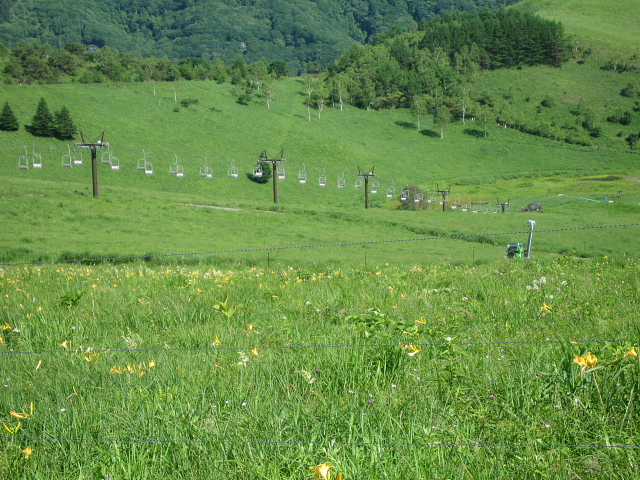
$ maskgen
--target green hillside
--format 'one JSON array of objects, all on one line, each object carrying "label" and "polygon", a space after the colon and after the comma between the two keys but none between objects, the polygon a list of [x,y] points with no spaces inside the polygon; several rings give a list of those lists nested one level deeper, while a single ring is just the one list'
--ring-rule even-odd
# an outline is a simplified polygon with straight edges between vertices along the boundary
[{"label": "green hillside", "polygon": [[640,16],[639,11],[640,1],[608,0],[604,1],[592,0],[523,0],[510,8],[526,10],[560,22],[564,25],[567,31],[575,36],[576,44],[582,48],[589,47],[596,47],[600,50],[608,50],[629,58],[639,53],[640,23]]},{"label": "green hillside", "polygon": [[290,62],[293,75],[305,72],[308,61],[325,66],[354,43],[366,43],[378,34],[398,25],[406,27],[416,26],[424,19],[455,10],[476,11],[486,8],[500,8],[515,0],[448,0],[440,3],[423,0],[400,2],[385,0],[342,0],[329,2],[305,0],[256,1],[216,0],[150,0],[135,2],[112,0],[24,0],[20,1],[2,0],[0,4],[0,39],[11,47],[21,40],[37,41],[59,47],[72,43],[93,44],[143,56],[167,57],[176,60],[192,57],[230,62],[241,54],[251,63],[261,59],[270,61],[279,59]]},{"label": "green hillside", "polygon": [[[546,208],[537,214],[540,229],[636,223],[640,198],[638,155],[629,151],[568,145],[492,125],[487,139],[468,132],[471,124],[453,124],[444,139],[415,131],[407,111],[368,111],[346,106],[344,110],[327,106],[321,114],[306,107],[304,82],[292,78],[276,83],[277,95],[268,109],[260,92],[246,106],[237,103],[233,85],[210,82],[180,82],[174,92],[169,85],[147,83],[85,85],[3,86],[0,97],[9,101],[21,123],[28,123],[40,98],[47,98],[52,110],[66,105],[79,128],[94,140],[104,129],[112,153],[120,159],[119,171],[104,163],[99,150],[99,199],[92,199],[91,172],[85,151],[82,167],[65,168],[60,164],[72,143],[34,137],[23,131],[2,134],[0,178],[2,230],[0,241],[5,261],[200,252],[358,242],[402,240],[440,236],[527,231],[528,215],[516,212],[532,201],[542,201]],[[506,241],[525,241],[525,234],[505,237],[493,237],[486,242],[452,240],[273,251],[271,261],[294,262],[441,262],[501,259]],[[539,253],[576,253],[589,255],[634,254],[624,245],[633,244],[634,228],[617,229],[613,244],[610,231],[547,233],[536,238]],[[504,215],[455,211],[443,212],[435,201],[427,211],[398,211],[400,192],[408,185],[418,185],[435,198],[436,187],[451,188],[450,202],[471,203],[477,211],[495,211],[496,199],[510,199],[512,212]],[[247,179],[263,149],[276,156],[284,149],[286,178],[279,183],[280,203],[274,206],[271,186],[257,184]],[[364,193],[354,185],[358,169],[374,169],[381,186],[369,210],[364,210]],[[45,164],[43,169],[18,169],[18,159],[26,150],[41,155]],[[228,258],[267,262],[265,252],[223,255]],[[144,153],[155,169],[153,175],[146,175],[136,167]],[[169,173],[176,157],[186,173],[183,179]],[[212,180],[198,175],[206,160],[213,170]],[[239,178],[227,177],[232,158],[239,170]],[[242,209],[234,211],[184,206],[192,204]],[[198,104],[182,107],[180,98],[198,99]],[[338,179],[343,171],[349,184],[338,189]],[[297,177],[304,167],[308,183],[300,184]],[[319,176],[327,174],[327,186],[319,187]],[[396,188],[392,199],[385,195],[391,186]],[[273,210],[285,215],[276,215],[253,210]],[[589,197],[599,202],[588,202],[578,197]],[[613,204],[601,202],[608,195]]]}]

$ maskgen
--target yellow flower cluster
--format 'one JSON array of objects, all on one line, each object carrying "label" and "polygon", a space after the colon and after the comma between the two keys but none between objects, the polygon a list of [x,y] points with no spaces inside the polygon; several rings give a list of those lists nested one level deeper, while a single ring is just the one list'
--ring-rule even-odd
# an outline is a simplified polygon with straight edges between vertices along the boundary
[{"label": "yellow flower cluster", "polygon": [[583,368],[594,368],[597,363],[598,359],[595,355],[589,352],[583,356],[576,355],[574,359],[573,364],[581,365]]},{"label": "yellow flower cluster", "polygon": [[132,374],[136,374],[141,377],[145,375],[148,370],[157,366],[157,362],[151,360],[148,364],[144,362],[139,364],[128,364],[127,367],[123,368],[115,366],[110,369],[111,373],[120,374],[127,373]]}]

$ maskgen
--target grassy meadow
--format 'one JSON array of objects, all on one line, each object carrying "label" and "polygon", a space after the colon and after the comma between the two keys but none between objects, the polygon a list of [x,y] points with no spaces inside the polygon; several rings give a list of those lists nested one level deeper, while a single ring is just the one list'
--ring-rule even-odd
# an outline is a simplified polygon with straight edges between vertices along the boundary
[{"label": "grassy meadow", "polygon": [[574,478],[629,479],[637,472],[639,363],[638,354],[639,264],[603,258],[596,262],[560,257],[553,262],[500,260],[488,266],[378,266],[368,269],[266,268],[218,269],[207,265],[151,267],[144,264],[113,266],[51,265],[4,268],[0,273],[2,360],[0,477],[16,479],[196,478],[219,479],[312,479],[314,467],[330,462],[334,477],[369,479],[395,478],[558,479]]},{"label": "grassy meadow", "polygon": [[[293,78],[277,82],[271,108],[258,90],[247,105],[237,104],[238,87],[210,82],[0,86],[0,100],[9,102],[21,125],[29,124],[41,97],[53,112],[66,105],[79,129],[94,141],[104,131],[111,148],[98,151],[99,196],[93,198],[90,155],[68,142],[32,137],[23,129],[0,137],[0,479],[59,480],[153,479],[483,479],[630,479],[638,472],[640,363],[638,359],[640,294],[637,236],[640,213],[640,156],[623,139],[640,128],[637,114],[629,126],[602,123],[603,136],[589,146],[570,145],[490,124],[487,138],[479,121],[452,122],[442,138],[428,118],[418,131],[415,119],[405,110],[377,111],[327,105],[322,112],[306,110],[304,81]],[[623,50],[627,28],[617,28],[596,54],[558,69],[539,67],[482,73],[470,88],[489,93],[504,107],[535,116],[545,95],[555,100],[544,114],[557,125],[575,123],[575,105],[587,102],[600,115],[632,105],[618,92],[638,75],[600,70],[601,59]],[[563,21],[568,31],[591,43],[587,18],[570,14],[578,3],[589,13],[595,2],[540,2],[521,4]],[[286,178],[279,181],[279,203],[274,205],[271,185],[259,185],[247,179],[263,149],[274,157],[284,150]],[[400,193],[410,184],[425,189],[427,210],[398,210]],[[536,220],[531,260],[505,260],[506,243],[527,242],[530,220]],[[375,172],[378,190],[365,210],[363,189],[355,186],[358,169]],[[18,169],[21,155],[43,159],[43,168]],[[445,212],[435,190],[451,189]],[[153,175],[137,169],[141,157],[153,164]],[[544,204],[540,212],[518,211],[536,200]],[[175,161],[184,167],[183,178],[169,173]],[[71,152],[83,165],[62,167]],[[119,170],[101,160],[109,155],[119,158]],[[213,169],[212,179],[199,175],[205,163]],[[238,168],[238,178],[227,176],[232,164]],[[496,204],[510,202],[505,214]],[[603,1],[603,13],[615,4]]]}]

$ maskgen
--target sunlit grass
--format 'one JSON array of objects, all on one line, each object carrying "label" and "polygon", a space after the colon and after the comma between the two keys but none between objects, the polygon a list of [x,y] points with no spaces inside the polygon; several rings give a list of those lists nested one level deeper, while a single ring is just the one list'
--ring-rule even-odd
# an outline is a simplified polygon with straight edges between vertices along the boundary
[{"label": "sunlit grass", "polygon": [[635,316],[638,310],[637,263],[613,262],[609,259],[577,261],[564,256],[553,262],[504,262],[478,267],[383,266],[370,269],[276,268],[219,269],[207,266],[32,266],[4,268],[0,274],[2,383],[0,419],[3,427],[0,470],[6,478],[138,478],[149,475],[177,478],[312,478],[310,467],[329,461],[346,478],[454,477],[470,470],[476,478],[534,478],[536,469],[547,468],[549,478],[564,478],[576,471],[595,470],[601,478],[633,477],[638,417],[636,402],[640,371],[633,346],[640,337]]}]

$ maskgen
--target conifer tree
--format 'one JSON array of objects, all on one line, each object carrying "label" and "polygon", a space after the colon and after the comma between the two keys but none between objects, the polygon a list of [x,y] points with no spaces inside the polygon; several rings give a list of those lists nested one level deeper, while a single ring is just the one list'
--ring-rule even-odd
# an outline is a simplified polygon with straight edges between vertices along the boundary
[{"label": "conifer tree", "polygon": [[61,140],[70,140],[74,138],[77,133],[77,130],[75,125],[66,106],[62,106],[60,110],[55,113],[54,118],[54,133],[55,137]]},{"label": "conifer tree", "polygon": [[30,133],[36,136],[46,137],[50,137],[54,135],[54,119],[50,112],[47,104],[44,98],[41,98],[38,104],[35,115],[33,117],[31,125],[29,128]]},{"label": "conifer tree", "polygon": [[7,101],[0,113],[0,130],[5,131],[17,131],[19,128],[19,123]]}]

